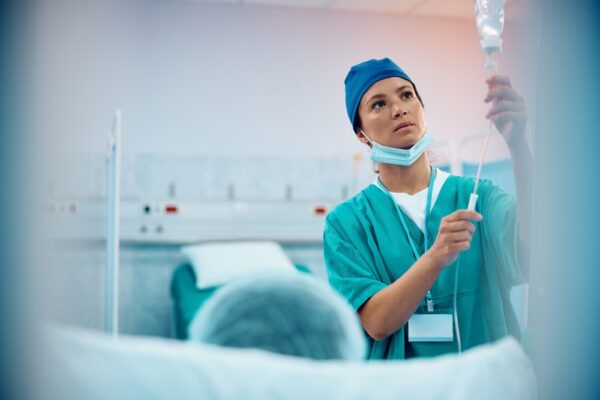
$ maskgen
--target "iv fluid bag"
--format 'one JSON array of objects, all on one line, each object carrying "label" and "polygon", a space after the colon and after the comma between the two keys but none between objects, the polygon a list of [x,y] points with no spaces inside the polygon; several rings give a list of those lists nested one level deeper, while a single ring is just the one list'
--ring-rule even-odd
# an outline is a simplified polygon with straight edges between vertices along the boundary
[{"label": "iv fluid bag", "polygon": [[502,33],[504,22],[504,0],[474,0],[475,16],[478,30],[482,40],[481,41],[482,50],[487,53],[500,52],[502,42],[500,37]]}]

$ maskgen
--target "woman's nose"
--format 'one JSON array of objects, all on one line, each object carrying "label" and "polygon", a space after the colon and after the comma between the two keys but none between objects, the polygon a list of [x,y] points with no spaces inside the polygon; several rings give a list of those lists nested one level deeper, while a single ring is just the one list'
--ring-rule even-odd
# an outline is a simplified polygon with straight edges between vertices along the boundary
[{"label": "woman's nose", "polygon": [[407,112],[401,103],[394,103],[392,106],[393,119],[394,118],[398,118],[407,113]]}]

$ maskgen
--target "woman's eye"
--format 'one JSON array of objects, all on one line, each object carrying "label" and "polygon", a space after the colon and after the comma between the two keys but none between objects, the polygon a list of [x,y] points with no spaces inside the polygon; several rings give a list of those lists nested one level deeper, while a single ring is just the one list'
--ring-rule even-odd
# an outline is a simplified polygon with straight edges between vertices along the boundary
[{"label": "woman's eye", "polygon": [[385,102],[382,100],[381,100],[374,103],[373,102],[372,109],[377,110],[378,110],[385,106]]},{"label": "woman's eye", "polygon": [[402,99],[407,100],[411,99],[413,97],[413,93],[410,91],[404,91],[406,92],[402,92],[401,97]]}]

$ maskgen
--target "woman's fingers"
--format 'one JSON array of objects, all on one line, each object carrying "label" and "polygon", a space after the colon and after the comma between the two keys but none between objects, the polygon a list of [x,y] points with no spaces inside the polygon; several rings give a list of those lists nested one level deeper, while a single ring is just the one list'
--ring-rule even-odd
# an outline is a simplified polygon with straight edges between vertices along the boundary
[{"label": "woman's fingers", "polygon": [[486,83],[490,86],[497,84],[499,84],[511,86],[511,82],[509,78],[507,76],[499,75],[494,75],[486,79]]},{"label": "woman's fingers", "polygon": [[450,250],[455,253],[461,252],[462,251],[467,250],[470,248],[471,244],[470,240],[466,240],[468,241],[457,242],[453,244],[450,246]]},{"label": "woman's fingers", "polygon": [[454,232],[467,231],[473,233],[475,230],[475,225],[470,222],[471,221],[465,220],[458,221],[448,222],[439,228],[442,233],[450,232]]},{"label": "woman's fingers", "polygon": [[433,254],[437,254],[443,262],[444,266],[449,265],[459,252],[464,251],[470,248],[473,234],[475,231],[475,225],[470,221],[480,221],[483,219],[482,215],[474,211],[468,210],[459,210],[450,214],[442,219],[437,237],[431,250]]},{"label": "woman's fingers", "polygon": [[526,128],[527,118],[527,113],[523,97],[512,87],[509,78],[501,75],[494,75],[486,80],[488,87],[488,92],[484,101],[493,103],[485,118],[490,119],[504,138],[509,147],[521,142]]},{"label": "woman's fingers", "polygon": [[[527,119],[527,113],[524,100],[509,84],[499,84],[495,86],[490,86],[485,102],[493,101],[492,106],[486,115],[486,118],[490,119],[506,141],[510,147],[521,138],[525,130]],[[500,78],[493,82],[507,82]]]},{"label": "woman's fingers", "polygon": [[506,99],[511,100],[517,102],[524,102],[523,98],[519,94],[518,92],[511,87],[506,85],[498,85],[490,88],[483,102],[489,102],[495,100],[501,100]]},{"label": "woman's fingers", "polygon": [[442,220],[447,223],[457,221],[466,220],[481,221],[484,217],[476,211],[466,210],[459,210],[450,214]]},{"label": "woman's fingers", "polygon": [[446,236],[446,243],[457,243],[465,241],[470,241],[472,237],[472,233],[468,231],[461,231],[459,232],[448,233],[444,236]]},{"label": "woman's fingers", "polygon": [[523,115],[527,114],[525,109],[524,104],[525,103],[502,100],[492,106],[486,116],[486,118],[492,118],[498,114],[504,112],[510,112],[510,111],[523,114]]},{"label": "woman's fingers", "polygon": [[509,111],[505,111],[496,114],[492,117],[490,117],[494,124],[499,130],[501,132],[503,131],[503,127],[509,122],[516,123],[520,126],[526,122],[526,116],[519,112]]}]

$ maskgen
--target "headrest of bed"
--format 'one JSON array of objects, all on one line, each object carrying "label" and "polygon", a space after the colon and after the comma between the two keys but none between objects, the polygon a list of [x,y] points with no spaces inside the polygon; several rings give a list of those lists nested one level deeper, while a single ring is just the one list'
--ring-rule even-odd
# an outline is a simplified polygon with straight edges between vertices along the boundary
[{"label": "headrest of bed", "polygon": [[188,258],[196,276],[196,284],[199,289],[223,285],[240,277],[249,275],[257,272],[272,271],[283,271],[296,272],[294,265],[283,251],[280,245],[274,242],[262,241],[245,241],[243,242],[213,242],[187,246],[182,247],[182,251]]}]

